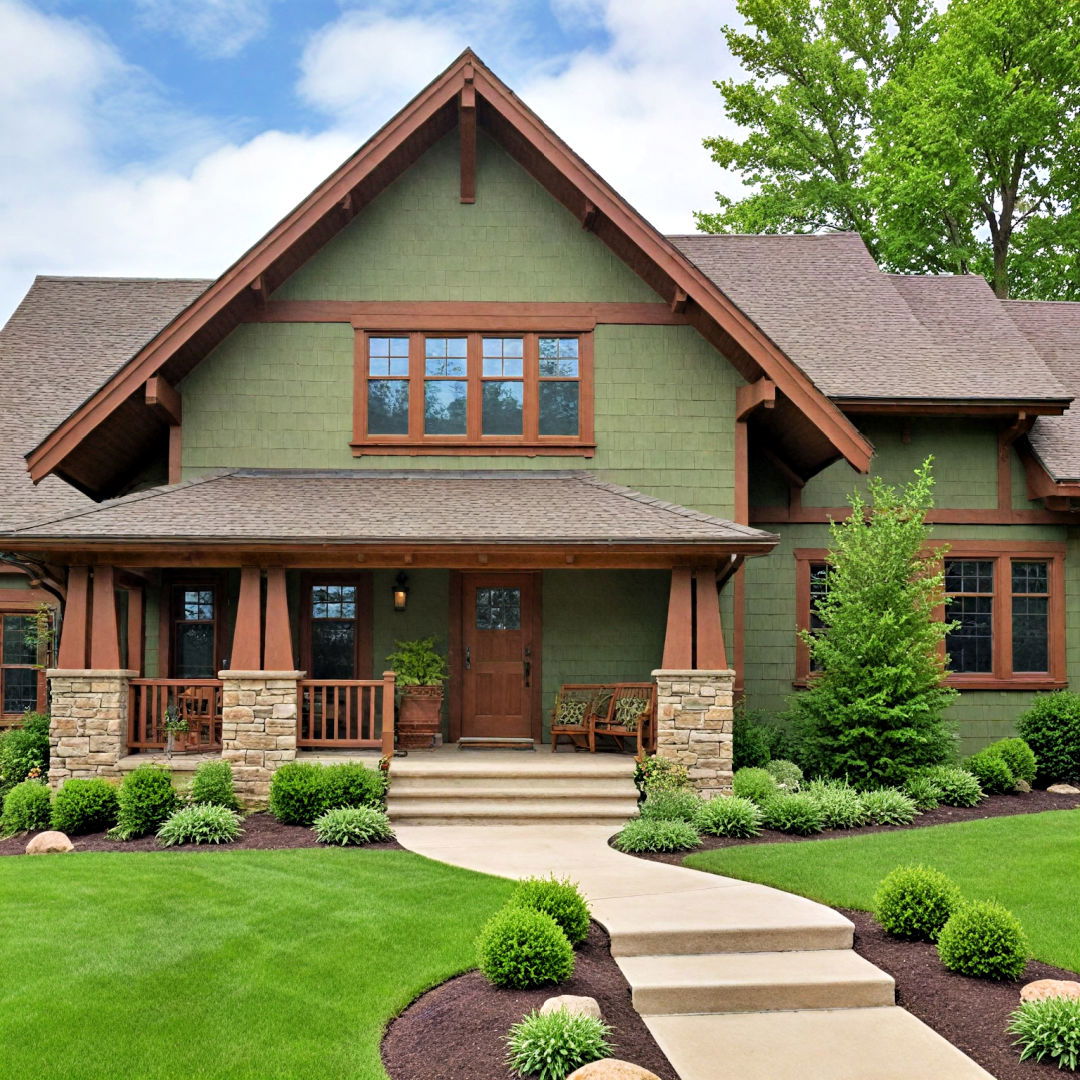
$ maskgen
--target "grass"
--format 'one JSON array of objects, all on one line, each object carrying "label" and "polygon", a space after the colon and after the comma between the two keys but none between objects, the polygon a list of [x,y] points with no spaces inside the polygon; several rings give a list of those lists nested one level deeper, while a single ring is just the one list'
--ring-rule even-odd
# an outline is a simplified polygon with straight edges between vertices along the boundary
[{"label": "grass", "polygon": [[95,853],[0,860],[0,1040],[3,1076],[87,1080],[181,1078],[213,1080],[299,1078],[386,1080],[378,1049],[384,1026],[420,992],[475,964],[473,940],[481,924],[505,901],[513,883],[449,867],[403,851],[307,850],[186,853]]},{"label": "grass", "polygon": [[808,842],[749,845],[691,854],[684,861],[688,866],[793,892],[833,906],[869,910],[879,881],[898,865],[919,863],[937,868],[954,879],[967,899],[995,898],[1015,913],[1027,931],[1036,959],[1080,972],[1080,906],[1075,901],[1080,884],[1080,811],[1071,810],[993,818],[969,822]]}]

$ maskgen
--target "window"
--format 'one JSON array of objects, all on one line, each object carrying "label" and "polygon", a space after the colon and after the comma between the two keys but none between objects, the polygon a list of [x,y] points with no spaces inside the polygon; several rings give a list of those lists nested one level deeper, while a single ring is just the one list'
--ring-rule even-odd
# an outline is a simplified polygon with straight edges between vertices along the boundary
[{"label": "window", "polygon": [[347,680],[370,678],[371,660],[370,626],[371,622],[371,581],[367,575],[313,574],[302,577],[301,654],[308,679]]},{"label": "window", "polygon": [[35,710],[44,708],[43,671],[38,665],[37,650],[32,640],[28,641],[35,629],[36,615],[20,614],[0,614],[0,715],[9,718],[21,716],[26,710]]},{"label": "window", "polygon": [[217,593],[213,583],[174,585],[172,596],[173,623],[171,665],[172,677],[198,679],[215,678],[221,665],[217,664]]},{"label": "window", "polygon": [[[797,630],[809,629],[811,633],[819,632],[824,627],[816,610],[816,604],[827,592],[827,552],[823,549],[800,549],[795,551],[796,569]],[[796,685],[803,685],[819,666],[811,658],[809,650],[801,638],[796,637]]]},{"label": "window", "polygon": [[591,395],[591,334],[489,333],[357,333],[357,376],[353,449],[357,453],[406,453],[519,453],[557,453],[576,448],[590,456],[593,446]]}]

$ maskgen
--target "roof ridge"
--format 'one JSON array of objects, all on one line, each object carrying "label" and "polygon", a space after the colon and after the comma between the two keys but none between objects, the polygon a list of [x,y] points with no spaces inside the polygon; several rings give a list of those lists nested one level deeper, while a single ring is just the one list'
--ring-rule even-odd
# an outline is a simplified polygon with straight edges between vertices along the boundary
[{"label": "roof ridge", "polygon": [[116,283],[149,283],[153,282],[168,283],[212,283],[217,278],[200,276],[194,277],[102,275],[88,275],[36,274],[35,281],[89,282]]}]

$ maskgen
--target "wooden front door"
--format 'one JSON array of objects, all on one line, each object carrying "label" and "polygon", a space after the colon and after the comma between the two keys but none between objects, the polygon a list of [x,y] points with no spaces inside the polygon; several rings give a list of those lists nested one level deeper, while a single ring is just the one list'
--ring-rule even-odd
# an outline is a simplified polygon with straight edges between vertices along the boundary
[{"label": "wooden front door", "polygon": [[537,613],[536,576],[526,573],[463,574],[462,578],[460,675],[462,690],[461,735],[467,737],[538,738],[537,700],[539,640],[535,618]]}]

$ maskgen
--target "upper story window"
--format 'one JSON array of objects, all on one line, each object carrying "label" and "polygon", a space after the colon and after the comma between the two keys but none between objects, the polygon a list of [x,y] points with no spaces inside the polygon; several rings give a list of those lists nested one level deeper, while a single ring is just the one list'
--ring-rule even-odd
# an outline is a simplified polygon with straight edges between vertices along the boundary
[{"label": "upper story window", "polygon": [[354,446],[355,453],[591,453],[593,445],[591,334],[432,333],[382,334],[361,331],[358,335]]}]

